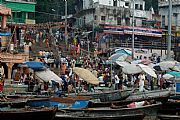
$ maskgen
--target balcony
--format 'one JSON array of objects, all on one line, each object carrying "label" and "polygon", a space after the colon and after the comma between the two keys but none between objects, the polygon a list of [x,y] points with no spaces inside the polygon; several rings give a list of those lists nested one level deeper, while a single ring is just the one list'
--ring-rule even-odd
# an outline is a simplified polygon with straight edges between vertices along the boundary
[{"label": "balcony", "polygon": [[[169,6],[169,2],[167,1],[162,1],[160,2],[159,3],[159,7],[165,7]],[[173,1],[172,0],[172,5],[174,5],[178,6],[179,5],[180,7],[180,1],[179,0],[175,1],[177,0]]]}]

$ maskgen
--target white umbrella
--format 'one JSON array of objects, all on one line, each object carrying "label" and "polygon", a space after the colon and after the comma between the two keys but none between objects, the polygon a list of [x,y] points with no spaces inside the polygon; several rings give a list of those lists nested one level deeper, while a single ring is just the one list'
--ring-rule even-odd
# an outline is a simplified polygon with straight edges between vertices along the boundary
[{"label": "white umbrella", "polygon": [[169,74],[164,74],[162,77],[165,79],[169,80],[170,79],[174,78],[174,76]]},{"label": "white umbrella", "polygon": [[131,64],[123,66],[122,71],[124,72],[122,73],[129,74],[135,74],[143,72],[142,71],[140,67],[135,64]]},{"label": "white umbrella", "polygon": [[129,64],[131,63],[125,62],[116,61],[116,62],[119,66],[123,67],[127,65],[131,65]]},{"label": "white umbrella", "polygon": [[154,73],[153,69],[146,65],[140,64],[137,65],[143,70],[141,71],[143,71],[151,76],[155,78],[157,78],[157,76],[155,72]]},{"label": "white umbrella", "polygon": [[41,71],[36,71],[35,74],[35,78],[42,80],[46,82],[48,82],[52,80],[58,83],[62,84],[63,80],[57,75],[52,71],[48,69]]},{"label": "white umbrella", "polygon": [[180,72],[180,64],[176,64],[172,69],[176,71]]},{"label": "white umbrella", "polygon": [[177,61],[163,61],[159,63],[159,66],[166,68],[172,68],[176,65]]}]

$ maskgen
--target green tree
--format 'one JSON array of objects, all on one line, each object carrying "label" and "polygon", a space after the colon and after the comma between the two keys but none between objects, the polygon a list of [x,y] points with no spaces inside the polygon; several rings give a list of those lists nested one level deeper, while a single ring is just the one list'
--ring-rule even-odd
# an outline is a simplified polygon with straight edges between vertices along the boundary
[{"label": "green tree", "polygon": [[[63,0],[37,0],[36,9],[36,22],[38,23],[40,23],[47,22],[56,20],[54,19],[55,17],[57,21],[58,20],[60,20],[60,16],[63,16],[65,13],[65,1]],[[68,14],[74,14],[75,12],[75,6],[76,0],[67,0],[68,4]]]}]

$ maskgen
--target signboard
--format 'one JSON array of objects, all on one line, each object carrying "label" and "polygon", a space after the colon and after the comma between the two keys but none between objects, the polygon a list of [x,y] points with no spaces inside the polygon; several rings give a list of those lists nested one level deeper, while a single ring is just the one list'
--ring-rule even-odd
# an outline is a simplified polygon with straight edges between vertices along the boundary
[{"label": "signboard", "polygon": [[[133,32],[133,27],[131,26],[104,26],[104,33],[115,34],[132,34]],[[162,29],[145,28],[140,27],[134,27],[134,34],[137,35],[147,36],[158,37],[162,37]]]},{"label": "signboard", "polygon": [[180,93],[180,82],[176,82],[176,93]]}]

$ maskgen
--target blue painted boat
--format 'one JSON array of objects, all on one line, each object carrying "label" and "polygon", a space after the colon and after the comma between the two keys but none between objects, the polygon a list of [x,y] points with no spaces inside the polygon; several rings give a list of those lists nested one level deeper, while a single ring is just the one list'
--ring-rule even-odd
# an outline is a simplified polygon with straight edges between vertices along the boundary
[{"label": "blue painted boat", "polygon": [[71,98],[50,98],[48,99],[32,99],[27,102],[27,105],[31,107],[43,107],[41,106],[48,107],[54,107],[58,106],[57,107],[62,109],[63,108],[79,109],[86,108],[88,106],[89,100],[84,99],[80,100],[74,100]]}]

